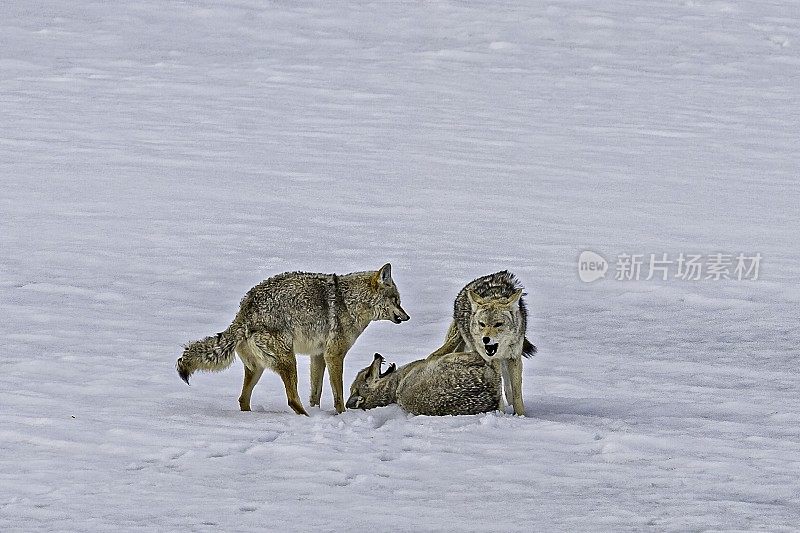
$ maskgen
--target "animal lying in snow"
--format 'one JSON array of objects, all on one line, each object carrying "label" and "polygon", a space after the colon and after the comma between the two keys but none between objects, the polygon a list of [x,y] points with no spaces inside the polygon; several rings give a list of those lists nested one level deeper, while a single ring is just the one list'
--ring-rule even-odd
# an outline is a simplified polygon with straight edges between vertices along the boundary
[{"label": "animal lying in snow", "polygon": [[376,352],[371,365],[359,371],[351,387],[351,393],[347,403],[347,408],[369,409],[397,403],[405,410],[416,415],[462,415],[482,413],[497,410],[501,400],[501,375],[478,354],[473,352],[454,352],[414,361],[397,369],[393,362],[384,373],[380,371],[385,358]]}]

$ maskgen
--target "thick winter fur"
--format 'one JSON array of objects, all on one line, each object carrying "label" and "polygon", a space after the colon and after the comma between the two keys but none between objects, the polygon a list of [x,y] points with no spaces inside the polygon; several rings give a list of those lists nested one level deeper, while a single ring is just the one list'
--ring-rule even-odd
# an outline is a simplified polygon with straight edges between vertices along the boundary
[{"label": "thick winter fur", "polygon": [[369,409],[396,403],[412,414],[437,416],[475,414],[497,410],[502,396],[500,374],[475,352],[456,352],[415,361],[395,370],[394,364],[381,374],[382,355],[376,354],[372,364],[358,373],[350,389],[351,393],[347,403],[348,408]]},{"label": "thick winter fur", "polygon": [[515,414],[524,416],[524,406],[522,396],[522,356],[531,357],[537,350],[525,337],[527,322],[527,309],[522,297],[523,289],[517,278],[506,270],[475,279],[464,287],[457,295],[454,305],[454,320],[450,327],[444,344],[431,357],[457,351],[470,351],[478,353],[486,362],[492,364],[502,375],[506,400],[513,405]]},{"label": "thick winter fur", "polygon": [[297,413],[307,415],[297,392],[297,368],[295,354],[311,354],[311,406],[319,406],[325,369],[329,375],[336,410],[340,413],[344,411],[342,368],[344,357],[349,349],[371,321],[388,320],[399,323],[410,319],[401,306],[399,293],[391,275],[391,266],[387,264],[377,271],[359,272],[342,275],[295,272],[279,274],[253,287],[242,299],[239,310],[232,323],[225,331],[189,344],[176,364],[178,373],[185,382],[195,371],[219,371],[231,366],[236,352],[245,365],[243,389],[239,401],[241,410],[249,412],[252,391],[266,367],[274,371],[283,379],[289,406]]}]

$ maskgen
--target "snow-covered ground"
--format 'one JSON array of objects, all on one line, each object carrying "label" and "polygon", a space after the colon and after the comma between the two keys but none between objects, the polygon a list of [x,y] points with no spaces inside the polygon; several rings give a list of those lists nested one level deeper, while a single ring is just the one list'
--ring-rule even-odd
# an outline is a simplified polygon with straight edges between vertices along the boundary
[{"label": "snow-covered ground", "polygon": [[[13,1],[0,2],[0,360],[0,531],[360,531],[797,530],[800,519],[800,382],[798,367],[800,280],[800,6],[792,0],[710,1],[553,0],[546,2],[265,2],[261,0]],[[526,418],[502,414],[447,418],[409,417],[396,406],[335,416],[327,383],[321,409],[311,409],[311,419],[291,414],[277,376],[266,375],[254,391],[254,413],[238,412],[241,363],[221,374],[196,376],[188,388],[173,371],[181,344],[225,329],[249,286],[284,270],[339,272],[377,268],[390,260],[411,322],[372,324],[346,360],[346,384],[377,350],[401,364],[427,354],[441,342],[457,290],[478,275],[508,267],[525,282],[531,314],[529,333],[541,352],[525,366]],[[762,253],[759,280],[615,281],[613,260],[620,254],[740,253]],[[588,248],[612,261],[606,279],[589,284],[578,280],[577,256]],[[300,358],[301,395],[308,404],[308,359]]]}]

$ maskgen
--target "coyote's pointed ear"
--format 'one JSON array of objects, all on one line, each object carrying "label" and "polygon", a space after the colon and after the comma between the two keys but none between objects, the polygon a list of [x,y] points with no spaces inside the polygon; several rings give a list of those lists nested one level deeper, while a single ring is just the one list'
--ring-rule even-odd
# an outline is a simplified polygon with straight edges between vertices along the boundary
[{"label": "coyote's pointed ear", "polygon": [[376,277],[379,282],[383,284],[387,285],[391,284],[392,280],[391,275],[391,263],[387,263],[377,271]]},{"label": "coyote's pointed ear", "polygon": [[523,293],[523,289],[518,289],[508,298],[507,303],[508,301],[507,306],[510,307],[518,303]]},{"label": "coyote's pointed ear", "polygon": [[484,303],[484,299],[471,289],[467,289],[467,295],[468,299],[474,311],[479,306]]}]

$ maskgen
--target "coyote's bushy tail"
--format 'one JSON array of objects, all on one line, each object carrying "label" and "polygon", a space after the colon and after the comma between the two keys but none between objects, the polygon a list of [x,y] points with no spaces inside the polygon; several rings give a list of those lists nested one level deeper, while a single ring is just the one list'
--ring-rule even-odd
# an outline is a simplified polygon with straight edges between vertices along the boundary
[{"label": "coyote's bushy tail", "polygon": [[537,347],[530,342],[526,337],[523,342],[523,356],[527,358],[533,357],[537,352]]},{"label": "coyote's bushy tail", "polygon": [[188,385],[190,376],[197,371],[223,371],[233,363],[235,356],[235,348],[238,342],[245,338],[245,328],[235,320],[225,331],[189,344],[185,346],[182,356],[177,360],[176,368],[179,375]]}]

